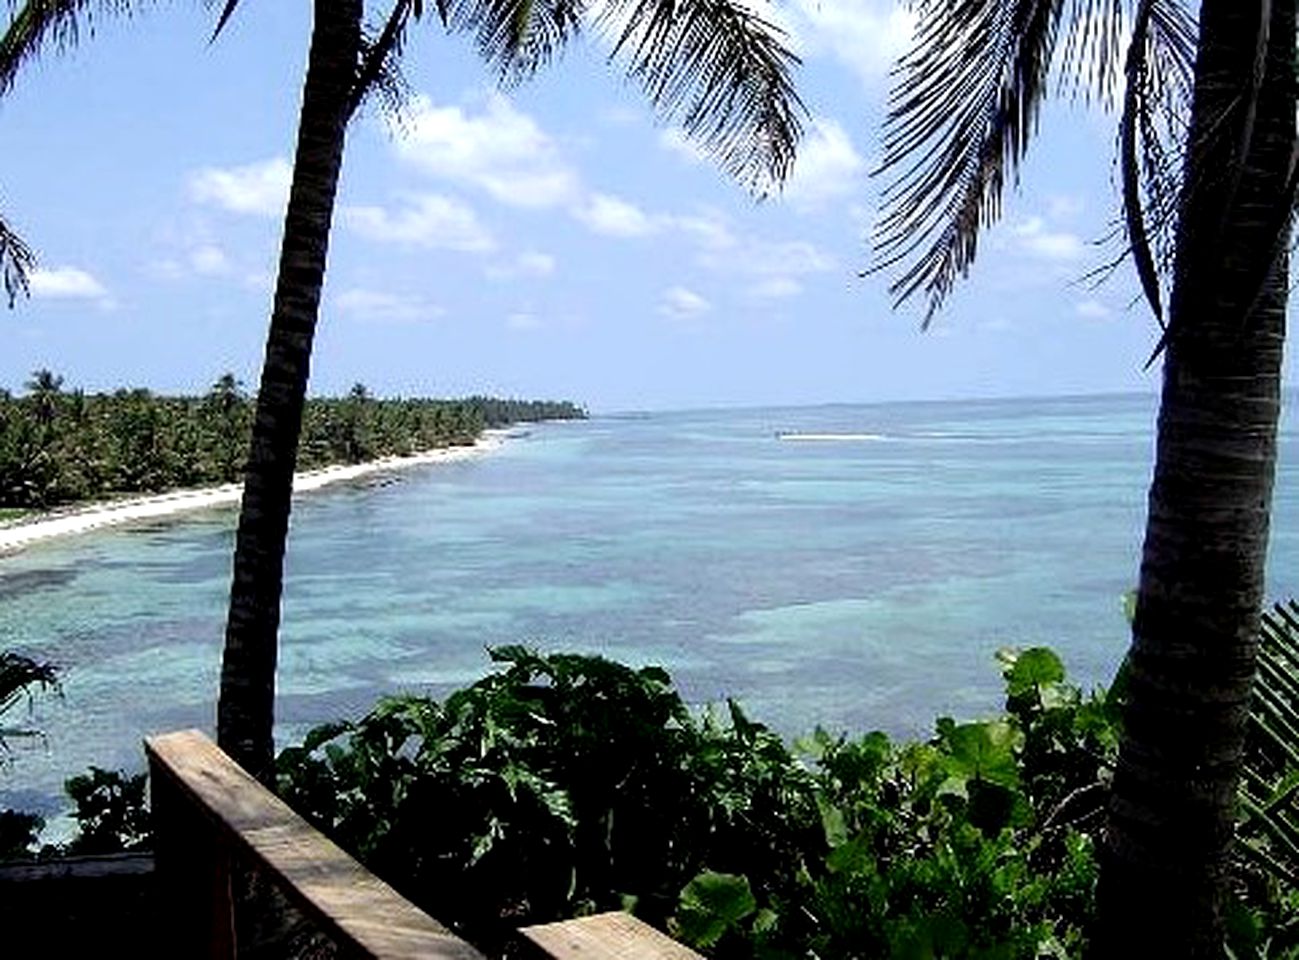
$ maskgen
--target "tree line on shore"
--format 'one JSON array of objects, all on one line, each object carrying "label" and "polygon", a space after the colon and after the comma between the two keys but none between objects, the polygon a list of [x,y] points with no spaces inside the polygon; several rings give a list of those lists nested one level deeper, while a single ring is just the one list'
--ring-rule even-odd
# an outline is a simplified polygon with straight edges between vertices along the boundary
[{"label": "tree line on shore", "polygon": [[[64,389],[63,379],[47,370],[37,370],[20,396],[0,387],[0,509],[44,509],[90,499],[240,481],[247,458],[254,402],[231,373],[224,374],[202,396],[163,396],[142,388],[122,388],[107,394]],[[311,398],[306,403],[297,465],[305,469],[472,443],[484,429],[531,421],[582,418],[586,412],[571,402],[531,401],[475,396],[461,399],[377,398],[359,383],[346,396]]]}]

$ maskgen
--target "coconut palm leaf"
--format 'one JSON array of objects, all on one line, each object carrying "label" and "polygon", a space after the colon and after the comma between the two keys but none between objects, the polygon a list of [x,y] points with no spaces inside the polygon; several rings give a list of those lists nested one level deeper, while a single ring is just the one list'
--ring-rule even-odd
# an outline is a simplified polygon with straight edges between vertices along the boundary
[{"label": "coconut palm leaf", "polygon": [[790,173],[807,111],[794,88],[792,74],[801,61],[785,44],[785,32],[743,2],[727,0],[612,0],[600,18],[601,25],[618,30],[613,56],[626,61],[629,76],[640,85],[666,120],[677,122],[723,170],[758,192],[784,181]]},{"label": "coconut palm leaf", "polygon": [[[899,270],[889,289],[899,304],[920,292],[926,299],[926,326],[976,259],[980,233],[999,218],[1006,182],[1014,182],[1034,132],[1053,68],[1060,69],[1063,86],[1074,94],[1111,103],[1122,87],[1129,134],[1119,139],[1125,175],[1125,231],[1147,293],[1150,280],[1170,265],[1180,159],[1175,147],[1185,113],[1194,46],[1194,22],[1177,0],[993,0],[923,0],[918,4],[914,47],[899,63],[885,127],[884,156],[877,173],[891,177],[883,189],[881,214],[873,235],[876,255],[867,272]],[[1126,60],[1120,55],[1132,24]]]},{"label": "coconut palm leaf", "polygon": [[152,0],[16,0],[7,0],[10,16],[9,26],[0,40],[0,94],[8,93],[18,73],[26,63],[37,58],[50,47],[62,52],[75,46],[85,32],[93,35],[98,19],[103,16],[122,17],[152,4]]},{"label": "coconut palm leaf", "polygon": [[[0,651],[0,718],[37,688],[44,690],[57,689],[57,668],[51,664],[38,661],[20,654],[9,651]],[[38,735],[37,731],[0,725],[0,749],[7,749],[7,737]]]},{"label": "coconut palm leaf", "polygon": [[[641,85],[666,122],[679,122],[685,131],[724,170],[758,193],[782,182],[790,173],[806,110],[793,86],[793,72],[800,60],[788,47],[782,30],[741,0],[601,0],[598,6],[583,0],[436,0],[435,9],[448,29],[471,34],[480,52],[506,82],[521,82],[550,61],[588,24],[610,34],[614,58],[623,61],[628,76]],[[151,3],[147,0],[8,0],[11,13],[9,28],[0,40],[0,96],[9,90],[22,66],[52,46],[59,50],[72,48],[100,15],[127,15]],[[394,110],[404,99],[405,87],[396,66],[410,20],[419,20],[427,9],[423,0],[394,0],[388,16],[367,33],[357,79],[355,103],[376,92]],[[243,0],[222,0],[213,37],[225,30]]]},{"label": "coconut palm leaf", "polygon": [[4,220],[0,218],[0,283],[8,300],[8,304],[12,309],[19,295],[26,295],[29,291],[29,275],[35,265],[35,255],[25,242]]},{"label": "coconut palm leaf", "polygon": [[790,173],[806,110],[793,86],[792,73],[801,61],[786,45],[784,32],[740,0],[609,0],[596,6],[580,0],[448,0],[446,14],[450,28],[471,33],[482,55],[508,83],[524,79],[551,60],[588,22],[608,37],[612,47],[610,59],[622,62],[629,77],[641,86],[666,122],[679,122],[686,134],[728,173],[759,193],[784,180]]},{"label": "coconut palm leaf", "polygon": [[1299,888],[1299,604],[1292,600],[1263,615],[1259,637],[1258,669],[1250,714],[1245,766],[1239,792],[1242,815],[1238,830],[1238,853],[1245,862],[1294,887]]},{"label": "coconut palm leaf", "polygon": [[1141,0],[1135,13],[1125,67],[1126,79],[1119,136],[1119,152],[1125,229],[1131,254],[1148,304],[1159,325],[1164,326],[1163,281],[1172,276],[1177,206],[1181,195],[1190,100],[1196,23],[1182,7],[1172,4]]}]

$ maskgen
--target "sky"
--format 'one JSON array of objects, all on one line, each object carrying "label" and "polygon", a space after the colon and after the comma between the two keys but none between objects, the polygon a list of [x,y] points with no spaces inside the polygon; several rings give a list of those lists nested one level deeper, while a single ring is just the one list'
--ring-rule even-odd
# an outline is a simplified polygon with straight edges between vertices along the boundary
[{"label": "sky", "polygon": [[[312,370],[313,393],[337,393],[360,381],[380,395],[492,394],[573,399],[597,411],[1156,391],[1159,369],[1142,370],[1157,335],[1127,266],[1099,288],[1085,278],[1116,252],[1108,237],[1117,211],[1113,156],[1114,116],[1062,100],[1045,110],[1039,136],[1000,224],[985,236],[973,272],[927,332],[921,332],[922,303],[892,309],[885,275],[863,276],[881,183],[870,175],[878,160],[890,65],[910,40],[910,16],[885,0],[788,0],[768,9],[804,60],[795,80],[811,114],[793,175],[780,194],[759,201],[702,159],[607,59],[607,42],[589,32],[534,80],[504,92],[463,36],[446,36],[433,18],[415,26],[403,63],[413,95],[398,124],[371,107],[350,128]],[[167,3],[127,21],[103,21],[76,51],[35,63],[0,107],[0,209],[39,252],[31,299],[0,315],[0,384],[18,391],[32,370],[46,366],[89,390],[137,384],[166,392],[201,392],[225,370],[255,385],[264,343],[310,25],[307,0],[246,0],[223,37],[209,45],[213,14],[200,3]]]}]

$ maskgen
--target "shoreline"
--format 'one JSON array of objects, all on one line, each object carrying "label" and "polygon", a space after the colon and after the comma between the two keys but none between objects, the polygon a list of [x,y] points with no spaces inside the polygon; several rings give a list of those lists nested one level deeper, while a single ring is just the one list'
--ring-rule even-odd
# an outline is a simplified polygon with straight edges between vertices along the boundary
[{"label": "shoreline", "polygon": [[[113,501],[96,501],[22,518],[9,524],[0,524],[0,558],[48,540],[131,523],[238,504],[244,491],[241,482],[217,486],[177,490]],[[499,448],[510,434],[510,428],[485,430],[472,445],[443,447],[403,456],[390,456],[362,463],[333,465],[294,474],[294,497],[331,485],[372,475],[426,465],[461,461],[479,456]]]}]

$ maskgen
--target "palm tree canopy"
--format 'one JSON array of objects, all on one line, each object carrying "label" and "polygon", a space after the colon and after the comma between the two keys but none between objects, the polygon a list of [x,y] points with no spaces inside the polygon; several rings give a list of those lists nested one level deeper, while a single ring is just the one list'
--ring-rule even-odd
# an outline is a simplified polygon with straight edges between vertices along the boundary
[{"label": "palm tree canopy", "polygon": [[1160,285],[1169,281],[1196,36],[1194,17],[1181,0],[919,0],[913,48],[900,60],[886,118],[884,152],[878,173],[889,175],[874,236],[875,257],[868,271],[897,271],[890,290],[898,304],[919,293],[926,299],[925,326],[974,262],[981,232],[999,218],[1006,181],[1015,182],[1055,75],[1057,89],[1113,106],[1121,98],[1123,110],[1119,151],[1124,197],[1123,227],[1146,297],[1157,317],[1162,317]]},{"label": "palm tree canopy", "polygon": [[[610,59],[620,61],[628,77],[641,86],[665,122],[676,122],[722,169],[759,194],[784,182],[790,172],[807,111],[793,86],[793,74],[800,61],[787,45],[783,30],[738,0],[438,0],[394,0],[387,16],[377,21],[367,33],[357,68],[355,105],[374,90],[392,97],[401,91],[395,71],[410,21],[423,18],[431,6],[448,31],[470,34],[480,52],[507,83],[523,80],[550,61],[584,26],[593,27],[611,41]],[[9,0],[11,22],[0,40],[0,96],[9,91],[23,65],[51,47],[61,51],[73,47],[101,15],[126,15],[152,5],[153,0]],[[223,0],[214,35],[224,30],[243,0]]]}]

